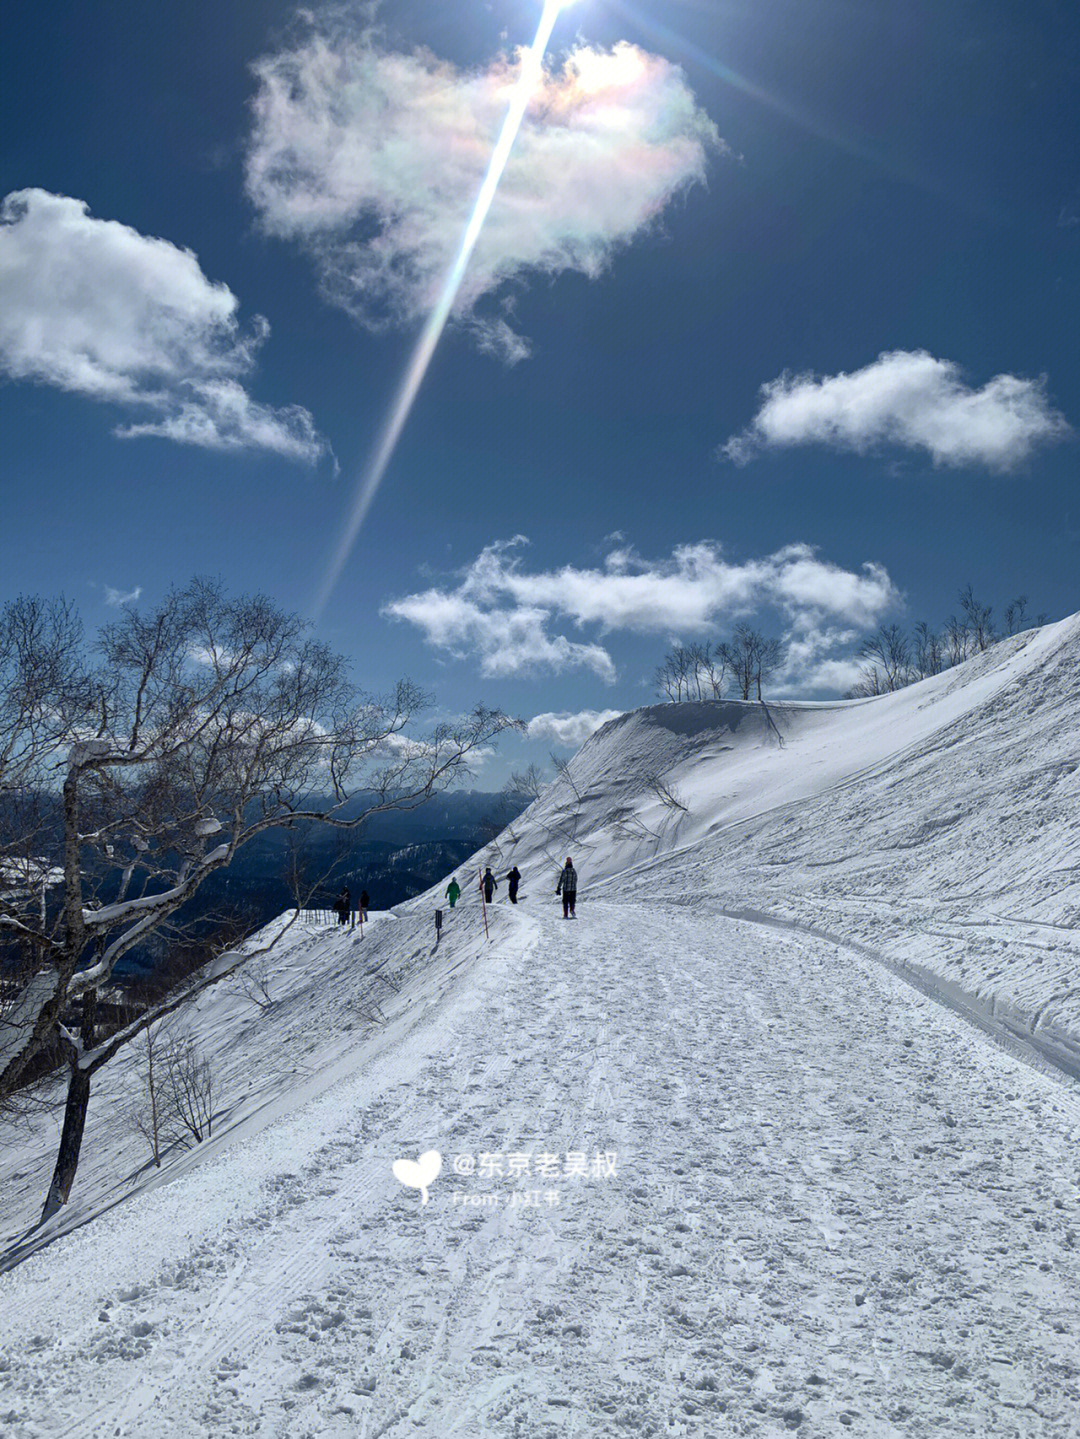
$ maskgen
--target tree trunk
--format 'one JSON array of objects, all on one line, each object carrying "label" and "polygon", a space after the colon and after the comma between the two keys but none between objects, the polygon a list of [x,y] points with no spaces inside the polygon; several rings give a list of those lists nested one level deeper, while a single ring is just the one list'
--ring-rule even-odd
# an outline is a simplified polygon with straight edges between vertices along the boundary
[{"label": "tree trunk", "polygon": [[[42,1223],[67,1203],[78,1165],[90,1094],[92,1071],[78,1069],[77,1062],[72,1061],[64,1121],[54,1174],[42,1215]],[[88,990],[83,999],[83,1010],[80,1031],[84,1049],[92,1049],[96,1038],[96,1014],[98,990]]]},{"label": "tree trunk", "polygon": [[73,1063],[70,1078],[63,1126],[54,1174],[42,1215],[42,1223],[67,1203],[78,1165],[91,1087],[91,1073],[82,1071]]}]

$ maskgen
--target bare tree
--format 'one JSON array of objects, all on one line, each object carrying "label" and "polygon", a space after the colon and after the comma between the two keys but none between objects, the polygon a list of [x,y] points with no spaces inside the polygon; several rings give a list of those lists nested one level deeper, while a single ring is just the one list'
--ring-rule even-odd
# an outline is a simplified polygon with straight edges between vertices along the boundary
[{"label": "bare tree", "polygon": [[891,693],[903,687],[911,681],[911,646],[900,626],[894,623],[881,626],[877,632],[864,641],[860,648],[860,657],[867,662],[868,669],[876,670],[880,676],[874,693]]},{"label": "bare tree", "polygon": [[734,681],[743,700],[749,700],[754,680],[756,648],[759,637],[747,625],[739,624],[735,627],[734,637],[731,642],[723,644],[721,648],[727,668],[731,671]]},{"label": "bare tree", "polygon": [[676,703],[686,701],[692,697],[691,657],[689,651],[681,645],[674,645],[655,674],[655,682],[658,695]]},{"label": "bare tree", "polygon": [[275,1000],[270,991],[270,974],[265,968],[252,966],[250,963],[246,963],[236,971],[235,980],[239,992],[260,1010],[265,1013],[273,1007]]},{"label": "bare tree", "polygon": [[154,1166],[160,1169],[164,1150],[177,1143],[186,1146],[212,1136],[214,1087],[212,1068],[191,1037],[171,1035],[164,1024],[156,1023],[145,1028],[140,1038],[140,1094],[130,1113],[132,1124],[147,1141]]},{"label": "bare tree", "polygon": [[646,781],[646,786],[660,801],[665,807],[678,814],[690,813],[677,788],[668,784],[665,777],[660,774],[651,774]]},{"label": "bare tree", "polygon": [[919,679],[940,673],[944,667],[945,659],[941,640],[937,633],[931,629],[925,621],[920,621],[914,628],[914,665],[916,674]]},{"label": "bare tree", "polygon": [[749,700],[753,691],[758,700],[763,699],[763,685],[783,664],[783,652],[780,640],[767,637],[741,623],[736,625],[732,642],[720,646],[718,651],[734,679],[742,699]]},{"label": "bare tree", "polygon": [[867,698],[877,696],[883,692],[881,687],[882,679],[880,670],[875,666],[864,666],[860,671],[860,678],[844,694],[844,699]]},{"label": "bare tree", "polygon": [[756,689],[756,697],[760,702],[763,698],[762,686],[764,682],[770,679],[782,667],[783,655],[781,643],[777,638],[757,637],[756,658],[754,678]]},{"label": "bare tree", "polygon": [[551,751],[550,757],[557,781],[566,786],[572,794],[575,805],[580,805],[582,798],[582,792],[575,779],[570,760]]},{"label": "bare tree", "polygon": [[995,636],[991,606],[985,606],[975,598],[972,586],[970,582],[960,594],[959,603],[976,650],[983,653],[993,643]]},{"label": "bare tree", "polygon": [[169,1106],[178,1126],[182,1142],[186,1144],[193,1140],[197,1143],[212,1136],[213,1124],[213,1072],[209,1061],[202,1055],[193,1039],[189,1035],[172,1041],[166,1056],[166,1065]]},{"label": "bare tree", "polygon": [[1012,601],[1006,608],[1004,613],[1007,630],[1007,634],[1011,636],[1025,628],[1025,614],[1028,601],[1028,595],[1021,595]]},{"label": "bare tree", "polygon": [[945,646],[949,665],[956,665],[966,660],[972,651],[973,640],[968,625],[954,615],[950,615],[945,625]]},{"label": "bare tree", "polygon": [[[948,666],[960,664],[972,655],[987,650],[995,641],[992,608],[976,599],[970,584],[959,594],[961,616],[950,615],[941,633],[934,632],[924,620],[915,626],[913,642],[909,643],[897,625],[885,626],[863,643],[859,655],[866,661],[856,685],[847,692],[847,697],[862,697],[891,692],[915,680],[938,674]],[[1022,594],[1005,608],[1006,632],[1011,635],[1024,627],[1028,598]],[[1035,623],[1045,623],[1048,617],[1040,615]]]},{"label": "bare tree", "polygon": [[163,1150],[171,1141],[160,1043],[156,1027],[150,1026],[143,1031],[139,1045],[140,1065],[140,1086],[138,1096],[130,1112],[131,1123],[148,1143],[153,1166],[160,1169]]},{"label": "bare tree", "polygon": [[505,792],[516,802],[533,803],[547,788],[549,781],[537,764],[531,762],[525,770],[513,772],[505,786]]},{"label": "bare tree", "polygon": [[698,700],[721,698],[726,672],[726,662],[721,646],[706,642],[691,647],[694,665],[695,684]]},{"label": "bare tree", "polygon": [[[226,867],[244,844],[270,828],[308,822],[353,829],[383,810],[415,807],[465,773],[469,754],[512,723],[500,713],[480,708],[460,723],[439,725],[422,740],[405,735],[427,698],[406,680],[385,700],[362,695],[349,680],[344,659],[308,636],[304,623],[261,597],[230,599],[216,582],[198,580],[172,593],[149,615],[128,606],[88,651],[71,607],[22,600],[4,610],[0,630],[0,790],[5,810],[0,859],[35,854],[64,874],[58,900],[36,915],[18,904],[0,903],[4,968],[20,951],[33,957],[0,1016],[0,1103],[18,1087],[41,1055],[59,1041],[69,1068],[68,1102],[47,1213],[66,1202],[76,1172],[92,1076],[144,1022],[99,1043],[92,1000],[121,958],[171,920],[209,876]],[[63,1021],[69,1005],[82,998],[84,1019],[78,1035]],[[206,971],[202,983],[216,982],[226,973],[220,962]],[[243,961],[243,952],[231,951],[232,967]]]},{"label": "bare tree", "polygon": [[719,698],[722,693],[727,664],[725,647],[705,642],[686,646],[674,645],[655,672],[654,682],[658,696],[673,702],[698,701]]}]

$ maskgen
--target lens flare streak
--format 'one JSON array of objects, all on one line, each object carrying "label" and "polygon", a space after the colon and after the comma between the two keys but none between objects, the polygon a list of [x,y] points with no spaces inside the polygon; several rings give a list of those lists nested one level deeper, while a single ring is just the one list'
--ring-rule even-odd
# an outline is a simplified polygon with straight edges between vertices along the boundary
[{"label": "lens flare streak", "polygon": [[524,53],[521,71],[485,175],[458,250],[436,302],[418,340],[371,459],[360,481],[347,525],[334,552],[316,602],[316,617],[320,616],[342,572],[386,472],[453,306],[502,176],[530,100],[542,76],[544,56],[558,15],[567,0],[546,0],[533,45]]}]

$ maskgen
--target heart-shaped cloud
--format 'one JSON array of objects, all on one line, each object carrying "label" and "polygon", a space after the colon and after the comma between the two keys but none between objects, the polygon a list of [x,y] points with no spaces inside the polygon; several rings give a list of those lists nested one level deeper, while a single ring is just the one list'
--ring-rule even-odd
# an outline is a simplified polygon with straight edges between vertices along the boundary
[{"label": "heart-shaped cloud", "polygon": [[395,1178],[405,1186],[421,1190],[422,1204],[428,1203],[428,1187],[441,1172],[442,1158],[438,1151],[432,1150],[420,1155],[418,1161],[400,1159],[393,1162],[392,1169]]}]

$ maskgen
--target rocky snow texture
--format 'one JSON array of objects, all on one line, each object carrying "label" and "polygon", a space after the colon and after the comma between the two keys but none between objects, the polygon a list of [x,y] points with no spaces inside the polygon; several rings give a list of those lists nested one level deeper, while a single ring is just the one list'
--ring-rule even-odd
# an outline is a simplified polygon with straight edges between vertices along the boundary
[{"label": "rocky snow texture", "polygon": [[[57,1120],[39,1114],[2,1133],[0,1187],[7,1272],[0,1275],[0,1433],[9,1436],[290,1436],[538,1439],[748,1435],[1059,1436],[1080,1434],[1079,1088],[1061,1067],[1073,1063],[1078,1029],[1072,928],[1077,620],[1012,639],[958,670],[885,700],[822,706],[714,704],[638,711],[600,730],[553,789],[477,860],[524,871],[520,905],[495,902],[486,941],[474,867],[434,953],[433,894],[374,921],[365,936],[297,923],[243,980],[209,992],[183,1022],[213,1061],[218,1088],[216,1137],[151,1169],[124,1116],[138,1089],[135,1053],[102,1076],[92,1105],[86,1159],[67,1212],[26,1234],[46,1185]],[[392,1177],[392,1161],[434,1148],[444,1156],[427,1205]],[[570,852],[582,874],[577,921],[563,922],[553,896],[557,867]],[[529,1176],[455,1173],[456,1156],[529,1156]],[[615,1173],[591,1173],[595,1154],[615,1156]],[[1001,1045],[954,1010],[969,1005]]]}]

